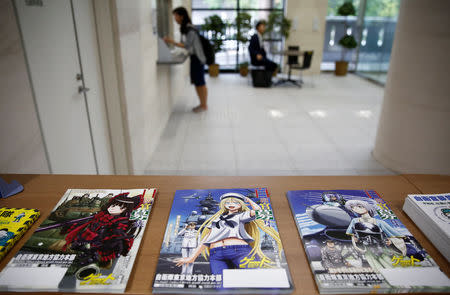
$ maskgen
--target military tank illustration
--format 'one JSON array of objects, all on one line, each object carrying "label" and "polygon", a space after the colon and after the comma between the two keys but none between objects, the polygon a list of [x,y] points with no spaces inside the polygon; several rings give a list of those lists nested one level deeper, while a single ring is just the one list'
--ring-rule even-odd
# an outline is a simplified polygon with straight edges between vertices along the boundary
[{"label": "military tank illustration", "polygon": [[[75,250],[71,247],[66,246],[67,229],[76,224],[83,224],[89,222],[101,209],[105,205],[113,198],[113,194],[108,194],[106,197],[92,196],[85,194],[81,196],[75,196],[58,206],[40,226],[25,244],[23,249],[35,253],[58,254],[76,254],[77,257],[66,272],[66,276],[74,275],[77,279],[81,280],[92,274],[96,275],[100,273],[100,269],[107,269],[111,268],[113,261],[109,261],[109,264],[105,265],[98,261],[94,261],[87,263],[78,258],[86,254],[81,250]],[[126,234],[136,237],[140,231],[137,223],[136,226],[132,226]]]}]

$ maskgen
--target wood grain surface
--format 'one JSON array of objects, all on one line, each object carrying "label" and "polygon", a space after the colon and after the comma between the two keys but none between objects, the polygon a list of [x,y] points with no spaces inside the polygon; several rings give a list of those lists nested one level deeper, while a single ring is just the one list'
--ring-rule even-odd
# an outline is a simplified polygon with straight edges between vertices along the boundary
[{"label": "wood grain surface", "polygon": [[74,175],[33,175],[5,174],[0,176],[8,182],[15,179],[24,185],[24,192],[6,199],[0,199],[0,207],[18,207],[35,208],[41,210],[41,216],[33,226],[5,257],[0,263],[1,270],[26,241],[41,222],[45,220],[65,191],[70,188],[87,189],[123,189],[156,187],[158,191],[156,199],[125,294],[152,294],[151,288],[161,245],[175,190],[188,189],[246,188],[267,187],[271,198],[274,212],[295,288],[293,294],[319,294],[314,280],[286,197],[286,191],[313,189],[323,190],[340,189],[371,189],[377,191],[385,200],[399,218],[432,256],[446,274],[450,274],[450,265],[407,216],[402,209],[406,195],[412,193],[439,193],[450,192],[450,176],[424,175],[368,176],[253,176],[239,177],[229,176],[225,177],[193,176],[162,176]]}]

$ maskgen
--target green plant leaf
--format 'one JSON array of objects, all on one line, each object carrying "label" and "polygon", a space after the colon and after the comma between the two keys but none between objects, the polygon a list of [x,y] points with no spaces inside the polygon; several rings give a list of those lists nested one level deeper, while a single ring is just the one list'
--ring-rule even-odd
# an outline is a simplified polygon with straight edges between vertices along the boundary
[{"label": "green plant leaf", "polygon": [[249,36],[249,32],[252,27],[251,20],[251,15],[245,12],[241,12],[239,13],[238,13],[233,24],[233,26],[235,26],[237,32],[236,37],[239,43],[240,42],[244,43],[248,41]]},{"label": "green plant leaf", "polygon": [[205,23],[201,26],[203,31],[207,32],[211,32],[212,36],[212,40],[210,40],[213,44],[213,48],[216,53],[220,51],[223,44],[223,38],[225,34],[226,26],[227,26],[220,17],[220,16],[215,14],[205,18]]},{"label": "green plant leaf", "polygon": [[339,44],[345,48],[350,49],[356,48],[357,47],[357,43],[355,39],[352,35],[347,35],[349,34],[345,35],[339,40]]},{"label": "green plant leaf", "polygon": [[269,34],[272,38],[276,38],[280,36],[282,36],[286,38],[286,40],[289,36],[291,25],[292,24],[291,20],[287,19],[281,12],[277,11],[274,11],[269,14],[266,31],[266,34]]},{"label": "green plant leaf", "polygon": [[247,68],[249,65],[249,63],[247,62],[243,62],[239,64],[239,68]]},{"label": "green plant leaf", "polygon": [[337,11],[338,15],[344,16],[355,15],[356,15],[356,10],[352,2],[345,2],[339,7]]}]

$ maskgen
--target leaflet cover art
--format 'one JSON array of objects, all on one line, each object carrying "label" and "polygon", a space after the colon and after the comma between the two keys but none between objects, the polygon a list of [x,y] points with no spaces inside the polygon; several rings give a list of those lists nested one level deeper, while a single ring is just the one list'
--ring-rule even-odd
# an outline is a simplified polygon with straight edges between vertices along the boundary
[{"label": "leaflet cover art", "polygon": [[156,193],[156,189],[104,190],[69,189],[62,198],[48,217],[39,227],[0,274],[0,290],[17,291],[102,292],[124,292],[143,234]]},{"label": "leaflet cover art", "polygon": [[23,235],[35,221],[40,215],[40,211],[36,209],[16,208],[0,208],[0,261],[12,247]]},{"label": "leaflet cover art", "polygon": [[403,209],[414,222],[441,253],[442,253],[449,263],[450,261],[450,193],[445,193],[441,194],[409,194],[405,200]]},{"label": "leaflet cover art", "polygon": [[372,291],[381,293],[402,291],[407,292],[422,292],[426,291],[441,292],[450,292],[450,281],[440,270],[435,262],[406,228],[384,201],[375,191],[363,190],[334,190],[330,191],[316,190],[303,190],[301,191],[288,191],[287,196],[313,273],[321,293],[367,293]]},{"label": "leaflet cover art", "polygon": [[199,293],[214,293],[222,291],[229,293],[239,293],[292,292],[292,285],[280,238],[272,211],[267,189],[222,189],[200,190],[178,190],[175,194],[157,266],[153,287],[154,293]]}]

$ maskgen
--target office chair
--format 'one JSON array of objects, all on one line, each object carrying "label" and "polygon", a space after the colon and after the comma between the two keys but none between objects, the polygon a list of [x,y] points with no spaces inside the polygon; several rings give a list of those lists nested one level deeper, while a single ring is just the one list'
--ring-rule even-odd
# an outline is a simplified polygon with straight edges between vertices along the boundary
[{"label": "office chair", "polygon": [[302,71],[309,69],[311,66],[313,51],[305,51],[303,54],[303,62],[300,66],[298,63],[296,64],[291,65],[289,68],[289,75],[291,69],[300,70],[300,80],[298,81],[301,86],[303,83],[302,75]]},{"label": "office chair", "polygon": [[[288,81],[293,82],[296,84],[296,81],[291,79],[291,70],[296,67],[299,66],[300,66],[298,59],[298,55],[288,55],[288,62],[287,60],[288,68]],[[300,46],[288,46],[288,51],[300,51]]]}]

